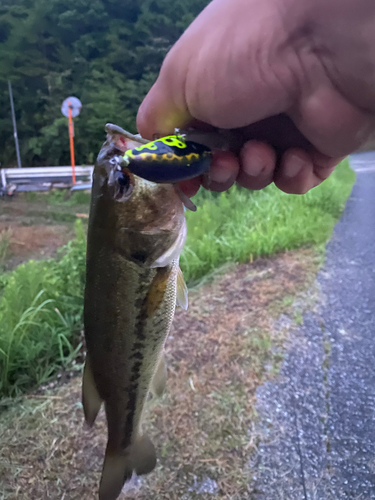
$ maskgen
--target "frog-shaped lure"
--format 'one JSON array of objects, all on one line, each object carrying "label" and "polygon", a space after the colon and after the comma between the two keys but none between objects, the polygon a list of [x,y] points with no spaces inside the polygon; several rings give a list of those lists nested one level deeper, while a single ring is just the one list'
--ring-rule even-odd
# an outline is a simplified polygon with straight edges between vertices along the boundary
[{"label": "frog-shaped lure", "polygon": [[195,177],[207,171],[211,163],[212,157],[211,149],[203,145],[196,142],[185,140],[183,135],[177,134],[158,139],[147,143],[133,149],[126,150],[122,157],[121,168],[127,168],[136,175],[152,182],[159,183],[175,183]]}]

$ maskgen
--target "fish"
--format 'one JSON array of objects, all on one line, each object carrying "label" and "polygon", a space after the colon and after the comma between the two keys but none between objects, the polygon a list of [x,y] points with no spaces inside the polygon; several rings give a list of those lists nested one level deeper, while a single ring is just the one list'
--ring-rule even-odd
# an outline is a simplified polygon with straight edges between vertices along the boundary
[{"label": "fish", "polygon": [[154,183],[137,176],[129,169],[121,167],[121,160],[125,151],[143,144],[137,136],[125,135],[120,130],[107,129],[107,138],[100,151],[94,169],[87,241],[87,265],[84,301],[84,331],[87,351],[82,384],[82,402],[86,424],[92,426],[103,403],[104,404],[108,434],[99,492],[99,500],[115,500],[133,473],[140,475],[150,473],[156,466],[156,451],[152,442],[142,429],[146,406],[150,392],[156,395],[162,395],[166,382],[166,370],[164,347],[172,325],[176,304],[186,309],[188,305],[187,289],[179,265],[179,259],[186,237],[185,207],[176,187],[169,183]]}]

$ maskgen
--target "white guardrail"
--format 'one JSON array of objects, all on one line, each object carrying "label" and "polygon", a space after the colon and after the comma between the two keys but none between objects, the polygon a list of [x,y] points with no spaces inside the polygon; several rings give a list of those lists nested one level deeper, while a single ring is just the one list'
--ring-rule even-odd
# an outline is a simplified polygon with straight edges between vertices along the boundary
[{"label": "white guardrail", "polygon": [[73,186],[72,173],[72,166],[63,166],[61,167],[46,167],[24,168],[4,168],[0,169],[1,183],[1,187],[4,192],[17,190],[18,191],[44,191],[53,187],[70,188],[73,190],[84,189],[91,189],[93,166],[79,166],[75,167],[76,184]]}]

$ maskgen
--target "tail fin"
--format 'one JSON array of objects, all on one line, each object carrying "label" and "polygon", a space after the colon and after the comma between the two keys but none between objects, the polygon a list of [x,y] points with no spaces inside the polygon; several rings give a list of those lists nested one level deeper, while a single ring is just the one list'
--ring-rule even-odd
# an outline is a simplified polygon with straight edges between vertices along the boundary
[{"label": "tail fin", "polygon": [[156,465],[156,455],[154,445],[147,436],[144,435],[137,438],[137,440],[121,454],[114,454],[106,451],[99,491],[99,500],[116,500],[120,494],[125,482],[131,479],[133,472],[139,475],[146,474],[152,471]]}]

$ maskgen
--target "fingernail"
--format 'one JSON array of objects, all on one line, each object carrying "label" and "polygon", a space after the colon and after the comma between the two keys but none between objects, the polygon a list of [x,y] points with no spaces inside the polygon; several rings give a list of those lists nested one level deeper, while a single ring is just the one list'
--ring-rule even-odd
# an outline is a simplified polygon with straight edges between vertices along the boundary
[{"label": "fingernail", "polygon": [[211,170],[209,176],[211,181],[219,183],[224,183],[228,181],[231,175],[231,171],[228,170],[224,168],[216,168]]},{"label": "fingernail", "polygon": [[262,158],[256,154],[252,153],[254,154],[249,155],[249,156],[243,164],[243,169],[246,174],[252,177],[256,177],[259,176],[264,169],[265,166]]},{"label": "fingernail", "polygon": [[283,171],[284,176],[290,178],[297,176],[300,171],[304,168],[306,167],[307,163],[305,160],[298,155],[294,154],[290,154],[287,159],[284,166]]},{"label": "fingernail", "polygon": [[[208,172],[208,176],[210,180],[216,183],[225,183],[229,180],[233,173],[232,158],[231,159],[232,154],[230,153],[219,151],[221,152],[214,151],[210,170]],[[227,159],[229,154],[229,160]]]}]

